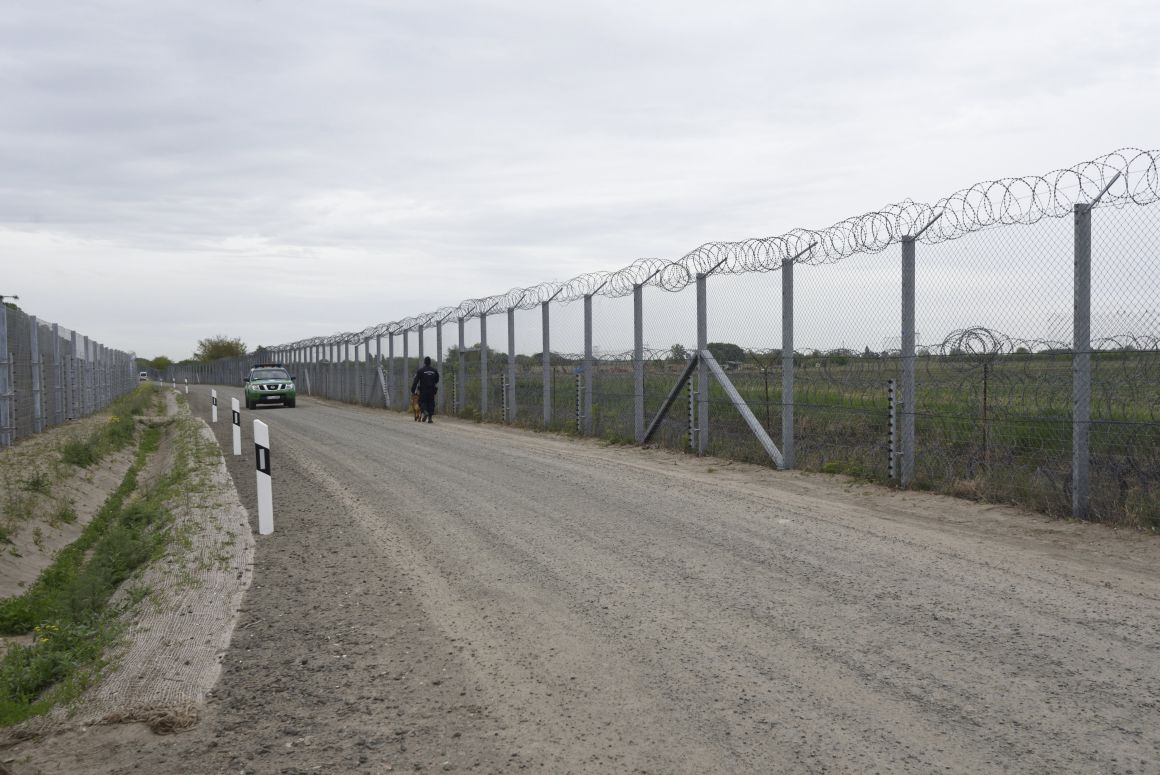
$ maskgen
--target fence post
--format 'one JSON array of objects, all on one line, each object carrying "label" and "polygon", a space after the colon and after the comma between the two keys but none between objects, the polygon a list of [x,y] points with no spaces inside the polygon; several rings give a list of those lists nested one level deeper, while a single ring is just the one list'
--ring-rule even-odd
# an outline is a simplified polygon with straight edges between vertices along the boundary
[{"label": "fence post", "polygon": [[396,365],[395,354],[395,346],[394,342],[395,334],[394,330],[388,331],[388,359],[389,361],[387,371],[388,391],[393,403],[400,394],[397,388],[395,377],[395,369]]},{"label": "fence post", "polygon": [[68,394],[68,419],[76,419],[79,415],[79,389],[77,348],[78,344],[78,334],[73,330],[70,340],[68,376],[69,389]]},{"label": "fence post", "polygon": [[[445,318],[439,320],[435,327],[436,337],[436,368],[442,380],[444,370],[443,357],[443,336],[442,331]],[[445,397],[446,389],[437,391],[436,396],[436,410],[440,413],[444,413],[445,403]]]},{"label": "fence post", "polygon": [[913,482],[915,462],[915,368],[916,364],[915,341],[915,237],[906,234],[902,239],[901,345],[900,352],[901,412],[901,430],[899,442],[901,447],[901,460],[900,483],[902,487],[907,487]]},{"label": "fence post", "polygon": [[92,413],[100,411],[103,407],[102,373],[101,352],[102,345],[95,341],[90,341],[92,358],[91,365]]},{"label": "fence post", "polygon": [[1090,414],[1091,410],[1090,323],[1091,288],[1091,204],[1077,203],[1073,207],[1074,229],[1073,308],[1073,409],[1072,432],[1073,437],[1072,464],[1072,513],[1074,518],[1085,519],[1090,516]]},{"label": "fence post", "polygon": [[592,294],[586,294],[583,299],[584,329],[584,362],[583,367],[584,379],[583,406],[582,410],[583,420],[583,427],[582,432],[586,435],[591,435],[593,428],[593,400],[594,366],[592,320]]},{"label": "fence post", "polygon": [[102,344],[98,344],[96,357],[97,367],[98,400],[99,408],[104,409],[109,404],[109,398],[107,364],[108,347]]},{"label": "fence post", "polygon": [[506,424],[510,422],[510,418],[508,412],[508,402],[507,404],[508,394],[507,390],[508,382],[506,372],[502,372],[500,376],[501,388],[501,414],[502,422]]},{"label": "fence post", "polygon": [[91,375],[92,397],[92,412],[97,412],[104,408],[103,397],[102,360],[102,345],[95,341],[91,341],[92,364]]},{"label": "fence post", "polygon": [[794,422],[794,378],[794,259],[782,263],[782,347],[781,356],[782,378],[782,452],[785,469],[792,469],[795,465]]},{"label": "fence post", "polygon": [[368,335],[364,342],[365,355],[363,369],[362,395],[360,397],[360,403],[365,403],[371,406],[371,385],[375,382],[372,367],[373,361],[370,348],[371,339]]},{"label": "fence post", "polygon": [[552,419],[550,332],[550,314],[549,310],[550,300],[541,303],[542,329],[542,385],[543,407],[543,423],[545,428],[550,426]]},{"label": "fence post", "polygon": [[516,372],[515,329],[515,307],[507,309],[508,325],[508,350],[507,381],[505,387],[505,401],[507,409],[507,422],[512,424],[516,415],[516,392],[515,388]]},{"label": "fence post", "polygon": [[53,341],[53,364],[54,381],[53,390],[54,394],[52,424],[58,426],[63,423],[64,412],[63,407],[63,401],[64,397],[61,340],[59,329],[59,324],[54,323],[52,327]]},{"label": "fence post", "polygon": [[481,338],[480,353],[480,412],[481,418],[485,419],[488,412],[488,356],[487,333],[486,323],[487,317],[487,312],[480,313],[480,334]]},{"label": "fence post", "polygon": [[30,363],[32,398],[32,433],[44,432],[44,406],[41,364],[39,342],[39,323],[35,316],[28,317],[30,329]]},{"label": "fence post", "polygon": [[[698,414],[698,442],[696,451],[700,455],[706,454],[709,436],[709,371],[703,359],[699,358],[697,369]],[[707,350],[707,273],[698,273],[696,277],[697,309],[697,348],[698,354]]]},{"label": "fence post", "polygon": [[402,331],[403,339],[402,370],[402,383],[399,390],[405,395],[404,408],[409,405],[410,397],[410,393],[411,377],[409,369],[409,329]]},{"label": "fence post", "polygon": [[[376,366],[379,371],[380,376],[384,376],[385,372],[382,367],[383,366],[382,351],[382,335],[378,334],[376,337],[376,351],[375,356]],[[384,391],[389,393],[386,383],[380,386]]]},{"label": "fence post", "polygon": [[93,398],[91,394],[92,376],[91,354],[92,350],[91,343],[88,337],[83,336],[84,356],[81,365],[81,381],[83,393],[81,411],[82,416],[88,416],[94,409],[93,402]]},{"label": "fence post", "polygon": [[[351,402],[352,392],[352,378],[351,367],[353,362],[351,356],[349,340],[343,342],[343,358],[342,367],[339,375],[340,381],[340,400],[346,402]],[[356,359],[357,357],[357,344],[356,346]]]},{"label": "fence post", "polygon": [[9,447],[13,441],[12,420],[15,414],[12,405],[13,382],[10,372],[10,351],[8,343],[7,307],[0,301],[0,447]]},{"label": "fence post", "polygon": [[896,380],[890,379],[887,384],[888,406],[888,464],[887,468],[888,478],[892,480],[897,479],[896,462],[896,436],[897,432],[896,415]]},{"label": "fence post", "polygon": [[585,377],[583,370],[576,372],[575,378],[576,416],[575,423],[577,433],[582,433],[584,422],[583,401]]},{"label": "fence post", "polygon": [[633,288],[634,334],[633,365],[634,384],[633,388],[634,404],[634,440],[638,445],[643,441],[645,429],[644,420],[644,375],[643,352],[643,284],[635,284]]},{"label": "fence post", "polygon": [[698,448],[698,435],[696,424],[697,392],[695,388],[693,380],[689,379],[687,383],[687,408],[688,444],[690,451],[696,452]]},{"label": "fence post", "polygon": [[457,375],[454,409],[457,414],[462,414],[465,406],[466,371],[465,330],[465,317],[458,317],[458,338]]}]

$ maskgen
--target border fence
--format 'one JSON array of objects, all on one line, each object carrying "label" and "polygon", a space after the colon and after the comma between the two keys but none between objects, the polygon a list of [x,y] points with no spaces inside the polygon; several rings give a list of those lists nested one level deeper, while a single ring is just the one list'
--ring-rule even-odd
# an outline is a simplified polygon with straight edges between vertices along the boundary
[{"label": "border fence", "polygon": [[[618,271],[593,273],[480,298],[364,329],[283,344],[262,354],[289,365],[303,394],[405,410],[411,377],[426,354],[443,373],[437,411],[476,419],[639,443],[648,442],[787,468],[846,473],[883,482],[1140,527],[1160,526],[1160,151],[1126,149],[1048,174],[983,182],[929,204],[908,200],[816,230],[797,229],[776,237],[706,244],[675,260],[641,259]],[[173,371],[175,377],[238,384],[249,360],[237,359]]]},{"label": "border fence", "polygon": [[138,382],[134,354],[112,349],[76,332],[26,314],[19,310],[0,303],[0,447],[7,447],[17,440],[101,410],[117,397],[133,389]]}]

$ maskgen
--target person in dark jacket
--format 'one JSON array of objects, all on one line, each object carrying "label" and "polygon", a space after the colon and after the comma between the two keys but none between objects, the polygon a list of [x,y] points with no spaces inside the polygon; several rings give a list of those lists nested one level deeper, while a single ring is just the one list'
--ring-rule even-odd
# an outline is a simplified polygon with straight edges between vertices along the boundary
[{"label": "person in dark jacket", "polygon": [[419,420],[429,423],[433,422],[433,417],[435,406],[435,398],[439,376],[438,371],[431,366],[431,357],[425,357],[423,366],[416,373],[411,386],[411,392],[418,395],[421,415]]}]

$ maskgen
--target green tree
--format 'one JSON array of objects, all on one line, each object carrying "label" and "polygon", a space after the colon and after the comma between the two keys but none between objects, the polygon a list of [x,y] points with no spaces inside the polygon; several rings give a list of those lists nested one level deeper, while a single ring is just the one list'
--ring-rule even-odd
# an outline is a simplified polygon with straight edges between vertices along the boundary
[{"label": "green tree", "polygon": [[738,345],[730,343],[709,342],[706,347],[718,363],[723,364],[729,361],[742,362],[745,358],[745,350]]},{"label": "green tree", "polygon": [[674,362],[683,362],[688,360],[688,354],[684,345],[677,343],[670,348],[670,360]]},{"label": "green tree", "polygon": [[164,355],[160,355],[152,359],[138,359],[138,362],[144,364],[160,371],[163,371],[174,363],[170,358]]},{"label": "green tree", "polygon": [[209,362],[220,358],[244,356],[247,352],[246,346],[240,338],[230,338],[224,335],[218,335],[200,340],[193,356],[195,360],[202,362]]}]

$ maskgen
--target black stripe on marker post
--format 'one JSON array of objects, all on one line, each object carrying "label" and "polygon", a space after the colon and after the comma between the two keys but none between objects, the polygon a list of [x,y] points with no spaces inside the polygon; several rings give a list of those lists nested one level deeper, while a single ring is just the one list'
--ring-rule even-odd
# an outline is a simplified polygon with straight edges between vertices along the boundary
[{"label": "black stripe on marker post", "polygon": [[240,426],[241,422],[240,421],[240,412],[236,410],[232,410],[232,423],[236,426]]},{"label": "black stripe on marker post", "polygon": [[270,449],[259,444],[255,444],[256,464],[256,468],[258,472],[263,473],[267,475],[271,475],[270,458]]}]

